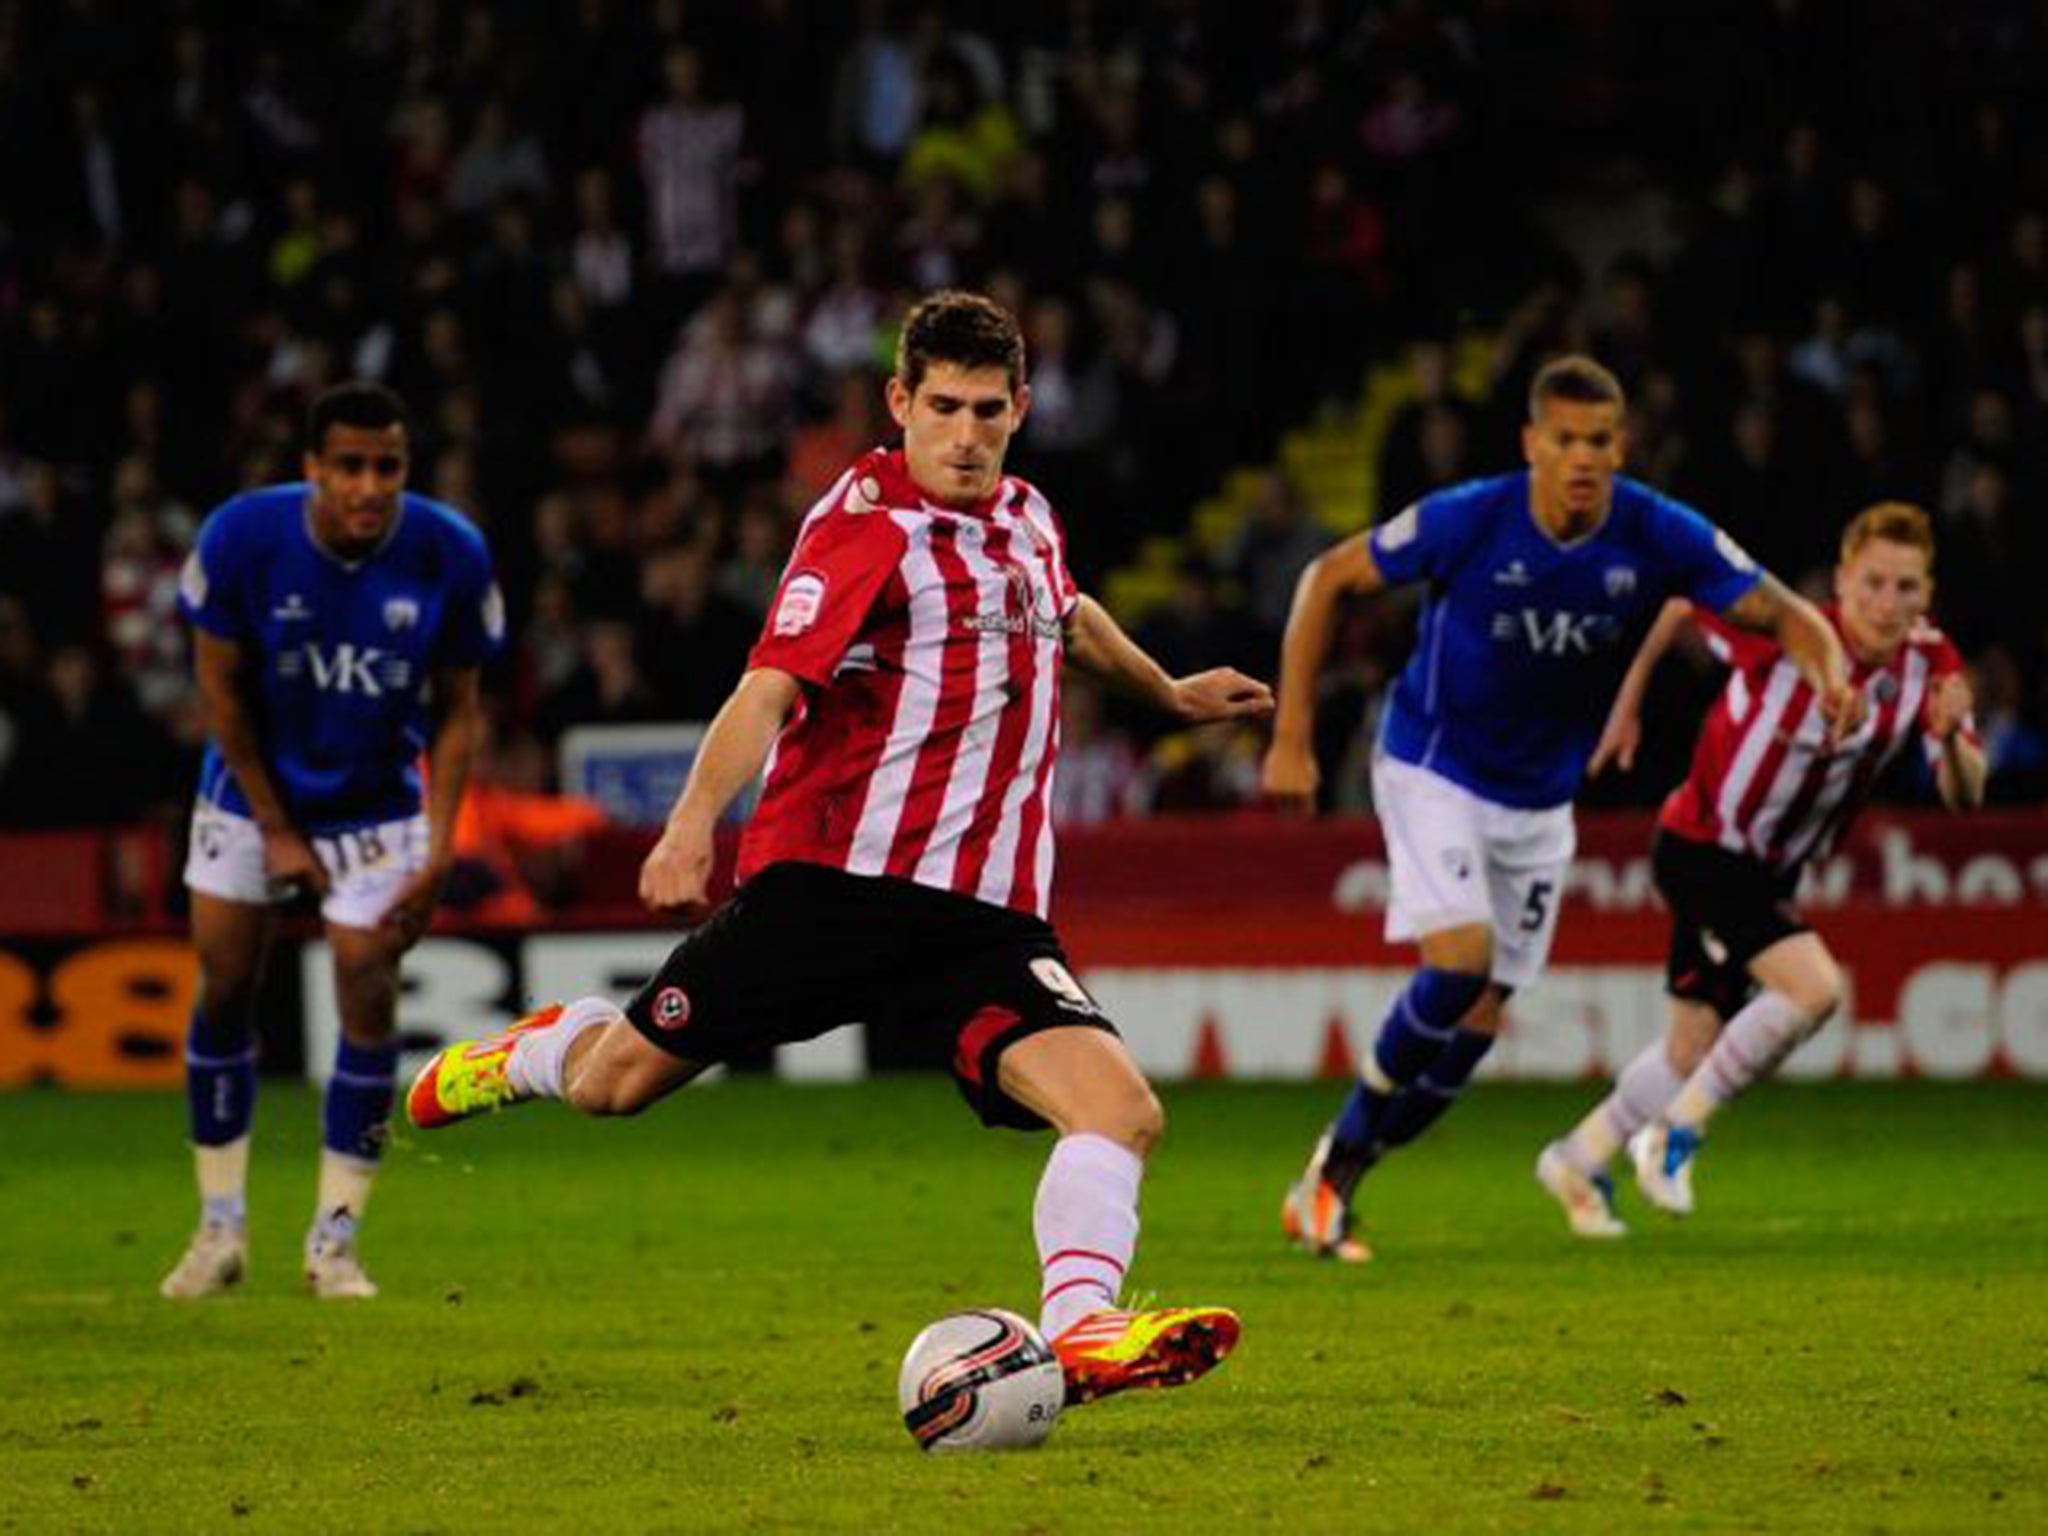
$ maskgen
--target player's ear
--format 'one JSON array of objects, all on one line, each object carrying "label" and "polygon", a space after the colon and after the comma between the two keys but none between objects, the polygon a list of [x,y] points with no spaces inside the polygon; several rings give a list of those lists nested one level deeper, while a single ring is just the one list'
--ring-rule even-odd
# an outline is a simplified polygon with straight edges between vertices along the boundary
[{"label": "player's ear", "polygon": [[1013,400],[1012,431],[1021,427],[1032,403],[1032,393],[1028,384],[1019,383],[1014,393]]},{"label": "player's ear", "polygon": [[912,397],[911,393],[905,386],[900,377],[893,375],[888,380],[885,393],[889,412],[899,428],[908,427]]},{"label": "player's ear", "polygon": [[1522,448],[1525,462],[1533,466],[1537,457],[1537,429],[1534,423],[1525,423],[1521,430]]}]

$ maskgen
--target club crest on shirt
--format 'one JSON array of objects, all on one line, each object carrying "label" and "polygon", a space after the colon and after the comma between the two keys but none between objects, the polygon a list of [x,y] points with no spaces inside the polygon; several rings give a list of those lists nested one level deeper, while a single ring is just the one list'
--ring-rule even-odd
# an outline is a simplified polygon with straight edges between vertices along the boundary
[{"label": "club crest on shirt", "polygon": [[691,1009],[687,994],[680,988],[671,986],[662,989],[654,998],[651,1010],[654,1024],[665,1031],[679,1028],[688,1021]]},{"label": "club crest on shirt", "polygon": [[849,485],[842,502],[842,509],[849,514],[863,514],[874,510],[881,505],[882,488],[878,479],[871,475],[858,477]]},{"label": "club crest on shirt", "polygon": [[384,603],[383,616],[387,628],[393,631],[417,627],[420,616],[420,606],[416,599],[408,597],[393,597]]},{"label": "club crest on shirt", "polygon": [[1608,596],[1613,599],[1619,599],[1633,592],[1637,585],[1637,573],[1635,567],[1624,565],[1615,565],[1607,568],[1604,574],[1604,585]]},{"label": "club crest on shirt", "polygon": [[826,590],[824,575],[811,571],[802,571],[790,577],[777,604],[772,621],[772,633],[779,637],[792,637],[805,633],[814,625],[821,609]]},{"label": "club crest on shirt", "polygon": [[1877,675],[1871,685],[1871,695],[1874,702],[1880,705],[1889,705],[1898,698],[1900,691],[1900,684],[1896,676],[1889,672],[1884,672]]}]

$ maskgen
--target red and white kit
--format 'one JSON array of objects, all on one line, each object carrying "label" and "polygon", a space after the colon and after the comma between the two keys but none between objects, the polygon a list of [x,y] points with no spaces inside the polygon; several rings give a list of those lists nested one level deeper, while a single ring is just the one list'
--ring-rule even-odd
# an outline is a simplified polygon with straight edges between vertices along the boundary
[{"label": "red and white kit", "polygon": [[[1960,654],[1940,630],[1919,625],[1890,660],[1880,665],[1853,662],[1852,684],[1868,702],[1868,716],[1854,734],[1830,750],[1816,696],[1774,641],[1728,625],[1707,612],[1693,611],[1712,649],[1733,670],[1701,733],[1688,779],[1665,800],[1661,825],[1678,836],[1750,856],[1781,870],[1826,853],[1860,807],[1881,771],[1916,733],[1922,735],[1931,758],[1941,747],[1925,730],[1925,711],[1939,680],[1962,669]],[[1831,604],[1822,611],[1841,634],[1840,612]]]},{"label": "red and white kit", "polygon": [[877,450],[859,460],[807,515],[750,665],[781,669],[811,685],[773,746],[762,799],[741,842],[740,879],[778,861],[801,860],[867,875],[890,875],[1045,917],[1054,857],[1049,801],[1058,736],[1062,625],[1080,598],[1064,560],[1063,532],[1047,500],[1026,482],[1007,476],[989,500],[964,510],[933,504],[913,485],[900,452]]}]

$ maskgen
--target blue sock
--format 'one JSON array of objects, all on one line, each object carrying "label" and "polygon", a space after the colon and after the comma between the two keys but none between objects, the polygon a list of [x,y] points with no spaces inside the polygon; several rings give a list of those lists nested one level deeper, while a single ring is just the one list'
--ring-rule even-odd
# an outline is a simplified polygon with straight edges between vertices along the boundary
[{"label": "blue sock", "polygon": [[210,1147],[230,1144],[248,1133],[252,1123],[256,1082],[256,1046],[247,1019],[209,1018],[195,1004],[188,1032],[186,1058],[186,1083],[192,1139],[195,1145]]},{"label": "blue sock", "polygon": [[356,1046],[343,1035],[338,1044],[334,1072],[327,1090],[324,1118],[324,1144],[329,1150],[373,1162],[380,1157],[394,1100],[398,1047],[395,1040],[373,1047]]},{"label": "blue sock", "polygon": [[1390,1010],[1373,1047],[1374,1064],[1394,1086],[1394,1092],[1381,1092],[1363,1077],[1355,1084],[1331,1130],[1331,1146],[1323,1174],[1348,1199],[1353,1187],[1387,1142],[1382,1122],[1404,1086],[1415,1081],[1448,1047],[1458,1033],[1457,1023],[1482,996],[1489,982],[1484,975],[1425,967],[1417,973]]},{"label": "blue sock", "polygon": [[1393,1098],[1380,1118],[1377,1128],[1382,1146],[1389,1148],[1403,1145],[1415,1139],[1447,1111],[1494,1042],[1495,1036],[1459,1027],[1434,1061],[1404,1090]]}]

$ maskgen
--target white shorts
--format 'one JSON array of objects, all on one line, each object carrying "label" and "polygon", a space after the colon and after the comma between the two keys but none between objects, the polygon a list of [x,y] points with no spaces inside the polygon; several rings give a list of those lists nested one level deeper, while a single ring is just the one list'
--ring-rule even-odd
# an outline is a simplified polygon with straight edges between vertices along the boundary
[{"label": "white shorts", "polygon": [[[320,906],[326,922],[356,928],[374,928],[408,879],[425,866],[429,842],[428,822],[423,813],[410,818],[342,830],[308,839],[329,876],[329,891]],[[200,798],[195,804],[184,882],[191,890],[228,900],[254,904],[270,904],[290,898],[291,887],[271,880],[265,867],[262,831],[253,820]]]},{"label": "white shorts", "polygon": [[1373,792],[1389,855],[1391,887],[1385,930],[1389,941],[1405,942],[1453,927],[1489,923],[1493,932],[1492,978],[1502,984],[1524,987],[1541,974],[1551,946],[1568,869],[1575,850],[1575,828],[1570,805],[1528,811],[1498,805],[1433,772],[1379,754],[1373,764]]}]

